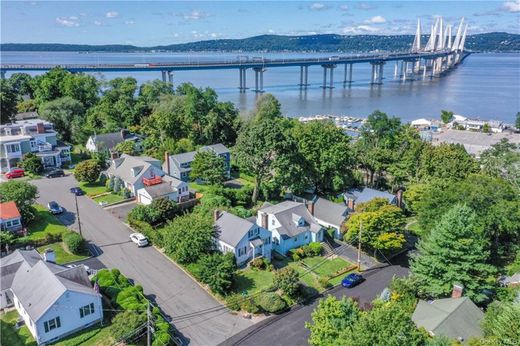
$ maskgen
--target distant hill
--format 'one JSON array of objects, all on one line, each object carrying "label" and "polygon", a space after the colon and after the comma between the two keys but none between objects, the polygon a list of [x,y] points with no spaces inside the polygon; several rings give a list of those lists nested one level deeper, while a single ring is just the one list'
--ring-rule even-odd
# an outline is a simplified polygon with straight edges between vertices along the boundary
[{"label": "distant hill", "polygon": [[[6,43],[0,45],[1,51],[38,51],[123,52],[150,51],[164,50],[173,52],[192,51],[265,51],[273,52],[280,51],[305,52],[365,52],[377,50],[390,51],[399,51],[409,49],[413,41],[413,35],[345,35],[323,34],[321,35],[294,36],[264,35],[241,39],[225,39],[211,40],[151,47],[139,47],[131,45],[87,45],[65,44],[28,44]],[[520,50],[520,35],[501,32],[469,35],[466,40],[467,49],[475,51],[510,52]],[[425,43],[429,36],[425,35],[421,38]]]}]

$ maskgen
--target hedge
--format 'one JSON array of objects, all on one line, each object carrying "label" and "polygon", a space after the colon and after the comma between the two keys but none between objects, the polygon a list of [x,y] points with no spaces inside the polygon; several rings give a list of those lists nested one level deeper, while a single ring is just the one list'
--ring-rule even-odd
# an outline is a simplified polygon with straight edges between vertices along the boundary
[{"label": "hedge", "polygon": [[80,234],[74,232],[70,232],[63,235],[63,241],[69,251],[74,254],[79,255],[84,253],[85,251],[85,241]]},{"label": "hedge", "polygon": [[286,303],[277,293],[273,292],[261,292],[256,298],[256,302],[264,311],[272,313],[278,313],[284,311],[287,307]]}]

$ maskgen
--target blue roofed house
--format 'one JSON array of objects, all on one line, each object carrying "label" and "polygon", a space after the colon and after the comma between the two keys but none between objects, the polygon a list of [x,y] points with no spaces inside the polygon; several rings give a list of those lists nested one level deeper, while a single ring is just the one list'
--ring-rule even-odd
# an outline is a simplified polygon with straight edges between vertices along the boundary
[{"label": "blue roofed house", "polygon": [[266,203],[259,210],[257,216],[257,224],[266,229],[272,232],[272,236],[273,250],[285,255],[289,250],[306,245],[312,242],[322,242],[324,235],[324,229],[312,215],[305,204],[292,201],[285,201],[274,205]]},{"label": "blue roofed house", "polygon": [[389,204],[392,204],[401,207],[402,203],[401,190],[395,195],[385,191],[382,191],[366,187],[359,189],[351,189],[344,193],[344,199],[349,211],[354,211],[357,204],[364,203],[368,202],[376,198],[382,198],[388,200]]},{"label": "blue roofed house", "polygon": [[272,246],[271,239],[271,232],[246,219],[241,218],[228,212],[223,212],[216,210],[214,216],[214,225],[218,235],[216,241],[218,250],[224,253],[230,252],[234,253],[238,267],[257,257],[262,257],[271,260],[271,250]]},{"label": "blue roofed house", "polygon": [[83,266],[69,268],[53,263],[55,258],[52,251],[46,252],[43,259],[36,250],[18,250],[0,260],[1,278],[1,308],[14,306],[38,344],[48,344],[80,330],[102,321],[103,315],[101,296],[94,288]]},{"label": "blue roofed house", "polygon": [[[163,164],[163,170],[169,175],[185,182],[189,182],[189,177],[191,170],[191,164],[194,160],[197,151],[190,152],[172,155],[165,154],[165,160]],[[224,158],[225,165],[228,179],[231,175],[231,162],[230,152],[228,148],[222,144],[220,143],[202,147],[198,150],[211,150],[217,155]]]}]

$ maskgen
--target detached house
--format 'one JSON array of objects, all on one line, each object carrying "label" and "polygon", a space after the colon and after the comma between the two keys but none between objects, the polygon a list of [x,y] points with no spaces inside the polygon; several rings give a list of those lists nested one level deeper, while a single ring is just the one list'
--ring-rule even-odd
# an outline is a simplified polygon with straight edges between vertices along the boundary
[{"label": "detached house", "polygon": [[[191,164],[194,160],[197,151],[193,151],[191,152],[173,155],[169,155],[165,154],[165,161],[163,165],[164,171],[169,175],[188,183],[191,170]],[[231,161],[229,149],[222,144],[216,144],[202,147],[198,150],[208,150],[212,151],[217,155],[224,158],[225,165],[228,179],[231,175],[230,172],[231,166],[230,161]]]},{"label": "detached house", "polygon": [[308,209],[314,217],[319,224],[324,227],[334,229],[334,238],[340,239],[342,235],[341,232],[341,228],[346,219],[348,215],[348,208],[343,204],[335,203],[323,198],[315,197],[312,201],[308,202],[310,204]]},{"label": "detached house", "polygon": [[324,229],[312,215],[305,204],[291,201],[285,201],[275,205],[267,203],[258,211],[256,223],[265,229],[271,231],[272,237],[273,249],[282,254],[286,254],[290,250],[314,242],[322,242],[324,235]]},{"label": "detached house", "polygon": [[129,190],[132,196],[136,197],[137,201],[143,204],[150,204],[154,199],[165,198],[177,202],[181,202],[189,197],[189,192],[187,183],[169,176],[161,169],[161,164],[160,160],[144,156],[137,157],[124,154],[119,158],[114,159],[106,172],[109,177],[116,177],[120,179],[125,187]]},{"label": "detached house", "polygon": [[22,229],[22,222],[21,215],[14,201],[10,201],[8,202],[0,203],[0,231],[5,231],[16,232]]},{"label": "detached house", "polygon": [[366,187],[359,189],[351,189],[344,193],[345,202],[347,206],[350,211],[354,211],[357,204],[364,203],[368,202],[376,198],[382,198],[388,200],[389,204],[392,204],[401,207],[402,203],[401,191],[396,195],[383,191],[373,189]]},{"label": "detached house", "polygon": [[54,264],[54,253],[46,253],[46,260],[42,259],[36,250],[17,250],[13,253],[1,259],[0,263],[1,275],[1,307],[14,306],[38,344],[46,344],[51,343],[80,330],[102,321],[103,315],[101,296],[93,287],[83,266],[69,268]]},{"label": "detached house", "polygon": [[0,125],[0,171],[4,173],[17,166],[22,159],[24,154],[33,153],[41,159],[44,168],[61,167],[63,164],[71,161],[70,150],[69,146],[57,140],[57,134],[52,123],[40,119],[31,119],[15,121],[14,123]]},{"label": "detached house", "polygon": [[270,261],[272,245],[271,242],[271,232],[248,220],[239,217],[233,214],[226,212],[215,211],[214,220],[214,224],[217,234],[216,244],[219,251],[224,253],[231,252],[235,255],[237,265],[242,265],[255,258],[262,257]]},{"label": "detached house", "polygon": [[85,146],[88,151],[93,152],[104,152],[108,154],[111,154],[115,146],[116,146],[120,143],[127,141],[131,141],[134,143],[134,147],[136,151],[142,151],[141,142],[141,137],[125,129],[123,129],[117,132],[102,134],[95,134],[89,137]]}]

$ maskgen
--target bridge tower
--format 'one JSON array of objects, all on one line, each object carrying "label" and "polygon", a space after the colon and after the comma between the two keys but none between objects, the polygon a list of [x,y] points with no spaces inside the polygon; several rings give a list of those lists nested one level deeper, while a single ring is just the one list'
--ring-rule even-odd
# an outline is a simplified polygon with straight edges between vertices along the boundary
[{"label": "bridge tower", "polygon": [[415,35],[411,50],[412,53],[416,53],[421,51],[421,26],[420,19],[418,19],[417,24],[416,34]]}]

